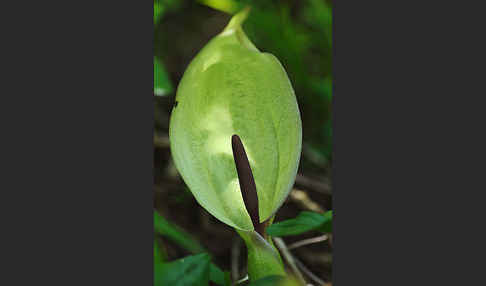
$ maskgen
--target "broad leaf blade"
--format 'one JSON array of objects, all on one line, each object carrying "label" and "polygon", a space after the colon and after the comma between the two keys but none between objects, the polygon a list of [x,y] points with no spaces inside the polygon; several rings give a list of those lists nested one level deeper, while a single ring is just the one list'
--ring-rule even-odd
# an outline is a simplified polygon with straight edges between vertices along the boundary
[{"label": "broad leaf blade", "polygon": [[203,253],[197,255],[185,257],[172,262],[157,266],[154,275],[154,286],[165,286],[169,285],[174,286],[185,286],[189,285],[200,286],[205,286],[209,285],[210,269],[210,259],[209,254]]},{"label": "broad leaf blade", "polygon": [[297,235],[309,231],[314,230],[318,230],[324,232],[330,232],[332,228],[331,222],[332,220],[332,211],[329,211],[323,214],[314,212],[310,212],[304,211],[299,214],[296,218],[287,220],[273,224],[267,228],[267,233],[272,236],[280,236]]},{"label": "broad leaf blade", "polygon": [[155,232],[167,238],[173,242],[177,244],[183,248],[193,253],[205,252],[205,249],[201,246],[199,242],[192,238],[191,235],[186,232],[178,227],[168,222],[168,221],[155,211],[154,212],[154,228]]}]

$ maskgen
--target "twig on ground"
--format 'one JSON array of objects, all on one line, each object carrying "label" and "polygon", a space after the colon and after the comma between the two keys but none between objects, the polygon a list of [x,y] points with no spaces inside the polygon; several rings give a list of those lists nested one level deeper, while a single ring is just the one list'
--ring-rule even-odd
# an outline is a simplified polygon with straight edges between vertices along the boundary
[{"label": "twig on ground", "polygon": [[180,177],[179,173],[176,168],[173,160],[171,159],[169,159],[167,163],[166,172],[167,174],[172,180],[181,181],[181,177]]},{"label": "twig on ground", "polygon": [[298,241],[288,246],[288,249],[294,249],[302,246],[319,242],[325,241],[329,238],[328,237],[327,235],[323,235],[321,236],[315,237]]},{"label": "twig on ground", "polygon": [[299,257],[304,261],[312,265],[317,265],[315,264],[323,265],[327,265],[329,268],[332,264],[333,258],[331,253],[328,251],[320,251],[316,249],[312,250],[308,248],[302,247],[293,250],[297,253],[298,253]]},{"label": "twig on ground", "polygon": [[295,262],[296,265],[312,280],[320,285],[324,286],[327,285],[325,281],[324,281],[318,277],[307,268],[301,261],[296,258],[294,258]]},{"label": "twig on ground", "polygon": [[291,268],[296,277],[302,284],[302,285],[306,285],[306,282],[302,274],[295,263],[295,259],[294,258],[288,249],[285,243],[281,238],[277,237],[273,237],[273,239],[276,245]]},{"label": "twig on ground", "polygon": [[153,137],[153,141],[154,147],[162,148],[166,148],[169,147],[170,143],[169,142],[169,138],[166,134],[160,135],[156,133],[154,133]]},{"label": "twig on ground", "polygon": [[325,211],[320,205],[310,199],[310,198],[305,191],[300,190],[296,189],[293,189],[289,195],[290,199],[296,203],[301,207],[308,210],[321,213]]},{"label": "twig on ground", "polygon": [[323,194],[330,195],[331,195],[331,186],[327,183],[315,180],[297,173],[296,182],[296,184],[302,186],[303,188],[318,192]]}]

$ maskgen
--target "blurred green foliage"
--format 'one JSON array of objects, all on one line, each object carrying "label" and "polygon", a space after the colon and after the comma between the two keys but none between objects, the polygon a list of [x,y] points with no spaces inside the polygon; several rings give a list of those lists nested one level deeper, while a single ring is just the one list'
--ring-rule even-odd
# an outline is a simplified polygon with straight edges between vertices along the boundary
[{"label": "blurred green foliage", "polygon": [[171,223],[155,211],[154,212],[154,229],[155,233],[163,236],[170,240],[179,245],[183,248],[193,253],[205,252],[204,247],[197,241],[188,233],[177,226]]},{"label": "blurred green foliage", "polygon": [[160,243],[158,242],[156,238],[154,238],[154,244],[153,248],[154,252],[154,258],[153,256],[154,261],[154,265],[157,264],[162,263],[166,261],[167,254],[165,253],[164,249],[160,247]]},{"label": "blurred green foliage", "polygon": [[173,89],[172,85],[168,77],[167,73],[165,69],[156,57],[155,56],[153,61],[154,69],[154,95],[161,96],[163,96],[172,93]]},{"label": "blurred green foliage", "polygon": [[[201,280],[204,282],[206,278],[214,282],[219,285],[228,285],[229,272],[224,272],[214,264],[210,262],[210,258],[203,246],[189,234],[177,226],[171,223],[154,210],[154,230],[156,235],[154,238],[154,285],[206,285],[208,284],[183,284]],[[157,234],[167,238],[181,247],[192,253],[200,253],[199,255],[189,256],[184,259],[168,262],[167,256],[161,243],[157,238]],[[206,261],[210,266],[192,271],[193,263],[203,263],[203,267]],[[185,275],[188,269],[190,270],[190,276],[183,279],[177,279],[177,277],[181,277]]]},{"label": "blurred green foliage", "polygon": [[209,279],[219,285],[227,286],[231,286],[230,273],[228,272],[224,272],[211,262],[209,270]]}]

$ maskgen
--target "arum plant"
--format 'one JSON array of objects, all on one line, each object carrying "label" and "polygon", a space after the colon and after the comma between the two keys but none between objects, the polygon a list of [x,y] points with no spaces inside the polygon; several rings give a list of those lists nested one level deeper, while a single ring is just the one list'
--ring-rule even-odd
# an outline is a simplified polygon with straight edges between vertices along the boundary
[{"label": "arum plant", "polygon": [[172,154],[176,167],[199,204],[221,221],[234,228],[243,239],[248,249],[248,272],[250,280],[256,280],[269,275],[285,275],[280,255],[265,232],[265,228],[271,224],[276,212],[286,198],[294,183],[301,153],[302,129],[300,114],[294,92],[286,72],[276,57],[268,53],[260,52],[244,33],[242,25],[250,10],[244,9],[233,17],[223,31],[212,39],[196,56],[189,65],[178,86],[175,104],[171,114],[169,135]]}]

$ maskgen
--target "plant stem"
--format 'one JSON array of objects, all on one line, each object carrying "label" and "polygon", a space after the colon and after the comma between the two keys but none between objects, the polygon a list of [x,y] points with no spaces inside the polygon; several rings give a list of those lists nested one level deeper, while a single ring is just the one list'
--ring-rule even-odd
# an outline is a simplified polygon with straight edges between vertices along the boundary
[{"label": "plant stem", "polygon": [[282,260],[277,250],[271,241],[267,241],[259,234],[255,231],[248,231],[236,230],[242,238],[246,245],[248,253],[248,262],[247,260],[248,275],[251,282],[270,275],[277,275],[286,276]]}]

